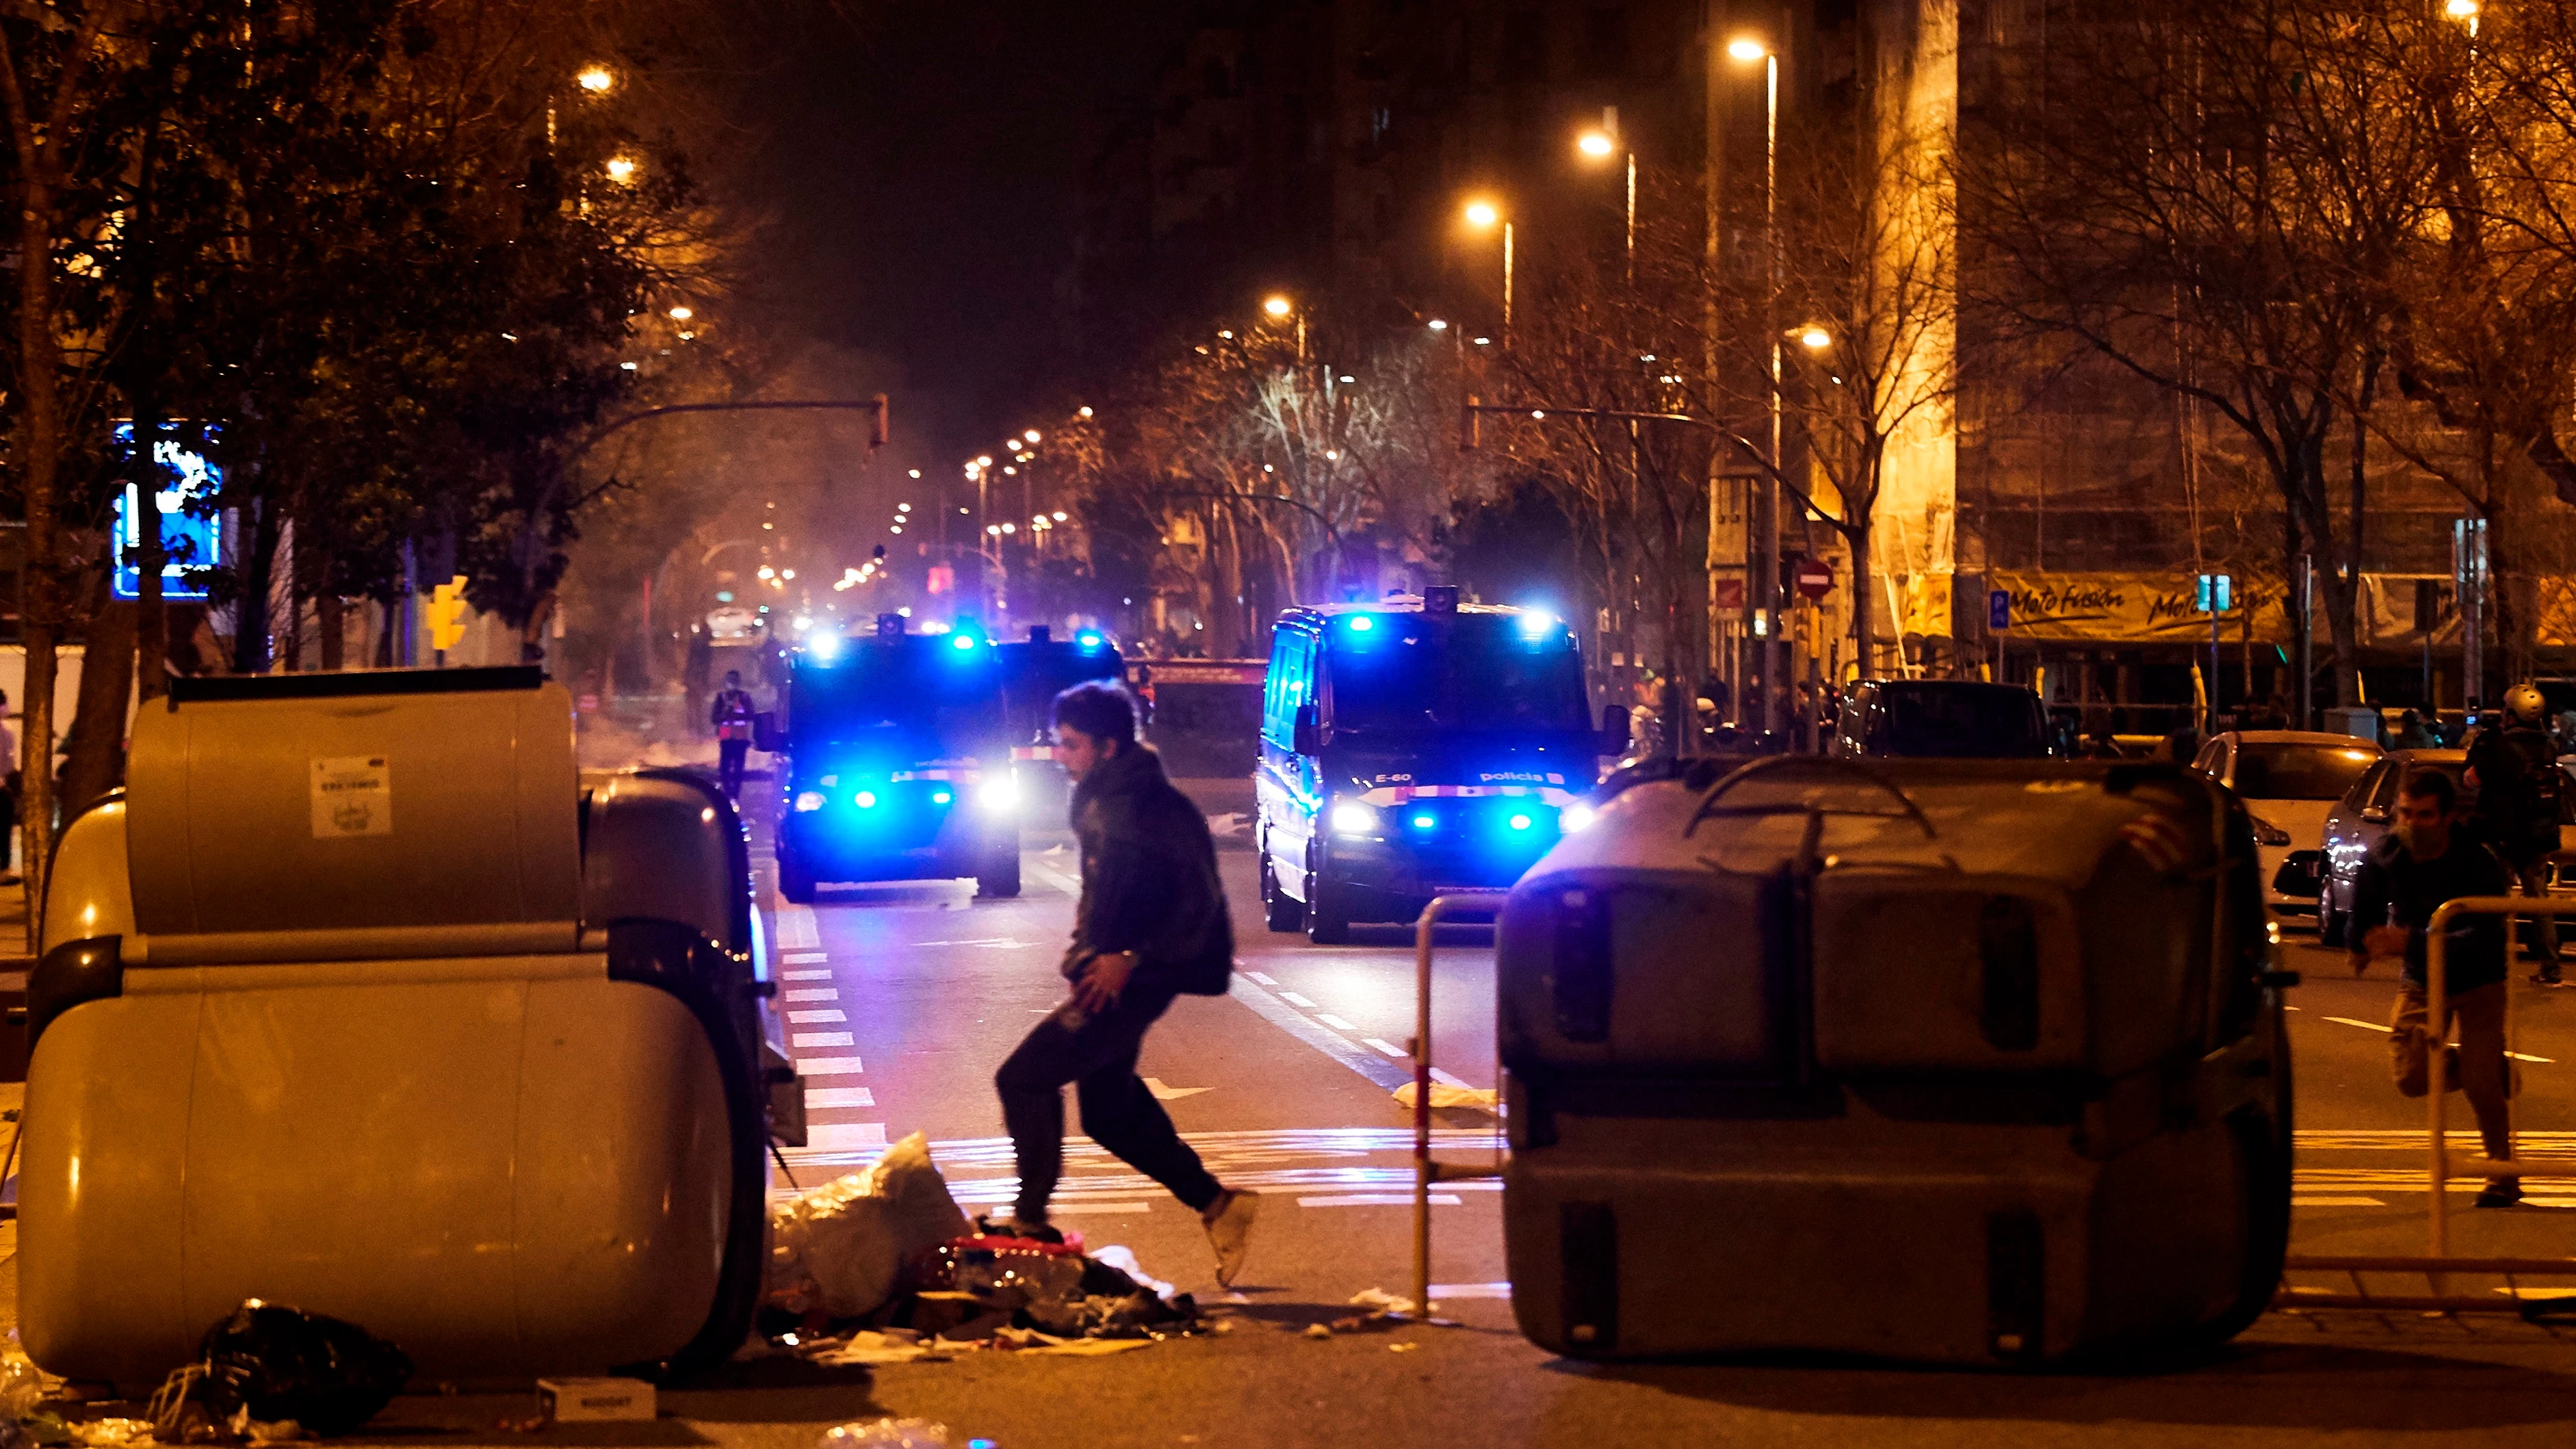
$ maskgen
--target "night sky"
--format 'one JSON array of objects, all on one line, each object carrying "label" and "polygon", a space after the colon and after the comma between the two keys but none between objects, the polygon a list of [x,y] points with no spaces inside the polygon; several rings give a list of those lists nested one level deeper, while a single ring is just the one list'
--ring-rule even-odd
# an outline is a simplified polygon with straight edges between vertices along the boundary
[{"label": "night sky", "polygon": [[867,352],[903,374],[893,391],[910,403],[903,431],[941,457],[1016,421],[1022,410],[1055,400],[1056,292],[1072,252],[1080,175],[1109,104],[1141,96],[1154,64],[1190,8],[1184,0],[1124,4],[878,0],[833,18],[819,2],[813,26],[782,45],[771,67],[745,78],[736,103],[752,144],[746,161],[726,157],[723,181],[777,221],[760,251],[764,311],[779,324]]}]

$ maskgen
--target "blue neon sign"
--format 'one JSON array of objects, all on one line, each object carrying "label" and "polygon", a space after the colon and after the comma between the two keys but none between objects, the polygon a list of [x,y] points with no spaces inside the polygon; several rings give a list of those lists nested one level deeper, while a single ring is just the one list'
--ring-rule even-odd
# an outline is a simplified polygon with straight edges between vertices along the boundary
[{"label": "blue neon sign", "polygon": [[[220,561],[221,516],[197,516],[185,507],[193,500],[211,501],[223,487],[223,474],[200,455],[166,439],[155,446],[156,459],[176,475],[176,486],[160,490],[156,500],[165,559],[162,575],[162,598],[172,601],[205,601],[211,596],[202,575],[191,571],[210,569]],[[135,557],[142,547],[140,487],[130,482],[114,502],[117,566],[110,581],[114,598],[132,601],[140,597],[140,567]],[[115,425],[114,440],[130,448],[135,434],[131,423]]]}]

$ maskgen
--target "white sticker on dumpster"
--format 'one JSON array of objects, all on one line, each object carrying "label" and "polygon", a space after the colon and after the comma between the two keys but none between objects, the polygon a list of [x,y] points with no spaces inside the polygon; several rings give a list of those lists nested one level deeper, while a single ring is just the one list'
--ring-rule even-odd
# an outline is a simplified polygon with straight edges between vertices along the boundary
[{"label": "white sticker on dumpster", "polygon": [[313,836],[318,839],[391,834],[392,822],[388,759],[380,756],[312,757],[311,806]]}]

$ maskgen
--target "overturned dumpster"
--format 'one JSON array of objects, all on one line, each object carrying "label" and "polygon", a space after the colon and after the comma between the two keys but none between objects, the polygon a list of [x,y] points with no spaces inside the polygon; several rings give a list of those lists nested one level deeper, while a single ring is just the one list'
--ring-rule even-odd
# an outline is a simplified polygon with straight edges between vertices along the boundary
[{"label": "overturned dumpster", "polygon": [[1499,924],[1499,1025],[1512,1156],[1505,1191],[1507,1249],[1520,1327],[1543,1347],[1586,1358],[1800,1349],[1953,1364],[2038,1364],[2102,1350],[2223,1340],[2254,1319],[2277,1283],[2289,1216],[2290,1075],[2280,996],[2248,815],[2224,788],[2172,767],[1791,759],[1742,766],[1697,760],[1637,777],[1523,879]]},{"label": "overturned dumpster", "polygon": [[31,1055],[22,1174],[21,1327],[29,1353],[49,1372],[141,1392],[196,1355],[200,1335],[248,1299],[269,1300],[350,1321],[399,1346],[427,1381],[515,1378],[718,1361],[744,1340],[761,1291],[769,1088],[745,845],[730,803],[684,775],[576,776],[568,695],[530,668],[183,681],[135,723],[129,788],[71,821],[60,844],[30,996]]}]

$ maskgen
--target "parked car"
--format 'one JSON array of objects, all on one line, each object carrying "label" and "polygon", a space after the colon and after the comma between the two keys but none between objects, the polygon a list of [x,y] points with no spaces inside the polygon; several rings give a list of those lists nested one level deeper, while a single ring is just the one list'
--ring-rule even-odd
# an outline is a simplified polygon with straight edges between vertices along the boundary
[{"label": "parked car", "polygon": [[2050,753],[2050,727],[2037,693],[2030,688],[1965,680],[1897,680],[1860,680],[1842,707],[1830,753],[1845,757],[1934,758],[2046,758]]},{"label": "parked car", "polygon": [[2393,750],[2366,770],[2328,814],[2317,859],[2313,864],[2317,885],[2316,910],[2320,943],[2331,947],[2346,944],[2354,890],[2361,864],[2386,833],[2401,782],[2420,769],[2438,769],[2451,777],[2465,802],[2475,798],[2465,782],[2466,756],[2463,750]]},{"label": "parked car", "polygon": [[2323,839],[2328,813],[2385,753],[2375,742],[2340,734],[2288,731],[2229,731],[2210,738],[2195,761],[2196,769],[2234,790],[2253,814],[2267,903],[2279,914],[2307,914],[2316,908],[2318,896],[2313,886],[2294,894],[2283,890],[2282,870],[2293,853]]}]

